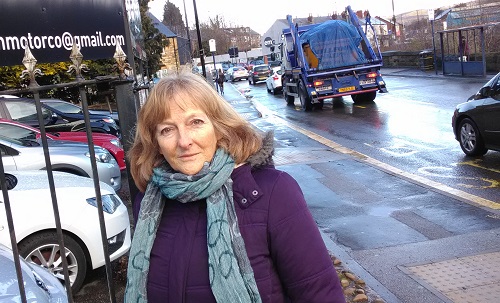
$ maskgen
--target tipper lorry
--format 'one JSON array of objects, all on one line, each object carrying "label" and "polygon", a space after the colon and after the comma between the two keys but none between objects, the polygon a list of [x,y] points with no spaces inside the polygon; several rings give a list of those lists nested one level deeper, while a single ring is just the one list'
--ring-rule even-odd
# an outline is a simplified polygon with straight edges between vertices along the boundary
[{"label": "tipper lorry", "polygon": [[[365,19],[365,31],[356,15],[348,5],[343,20],[329,20],[322,23],[298,26],[294,24],[291,15],[286,16],[290,28],[283,29],[283,45],[285,54],[282,67],[284,71],[282,78],[283,92],[286,102],[290,105],[294,104],[295,98],[299,98],[302,108],[307,111],[311,110],[313,107],[322,108],[325,99],[334,98],[350,95],[354,102],[371,102],[375,99],[377,92],[387,92],[386,85],[379,71],[383,63],[375,31],[371,23],[369,13]],[[372,44],[367,36],[367,30],[371,31]]]}]

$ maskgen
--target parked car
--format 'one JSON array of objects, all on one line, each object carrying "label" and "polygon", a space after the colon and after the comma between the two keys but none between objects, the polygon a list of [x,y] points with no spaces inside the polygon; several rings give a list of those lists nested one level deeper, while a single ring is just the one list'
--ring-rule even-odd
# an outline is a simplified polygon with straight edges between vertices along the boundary
[{"label": "parked car", "polygon": [[[54,112],[63,119],[71,122],[76,121],[80,121],[84,120],[84,116],[82,108],[79,106],[62,100],[54,99],[42,99],[41,102],[43,106],[49,109]],[[109,112],[106,113],[102,112],[96,113],[89,109],[89,116],[91,123],[99,122],[103,125],[100,127],[95,127],[92,124],[92,130],[95,132],[105,132],[116,136],[121,138],[119,127]]]},{"label": "parked car", "polygon": [[[97,269],[105,264],[104,252],[101,238],[101,234],[95,189],[91,179],[60,172],[54,172],[54,181],[65,249],[65,254],[60,250],[53,211],[51,194],[48,185],[47,173],[43,171],[33,171],[15,172],[7,171],[6,178],[13,180],[11,188],[8,192],[19,254],[29,262],[44,266],[57,278],[64,282],[61,255],[66,256],[72,290],[76,292],[82,286],[88,270]],[[100,181],[100,187],[106,235],[108,240],[108,251],[110,260],[114,261],[128,252],[131,241],[131,236],[129,216],[127,208],[111,187]],[[11,248],[9,228],[2,228],[0,232],[0,243]],[[0,222],[6,222],[6,213],[4,207],[0,207]]]},{"label": "parked car", "polygon": [[[63,131],[85,131],[85,127],[84,116],[81,108],[68,102],[50,99],[41,101],[42,109],[42,115],[47,131],[52,131],[56,132]],[[35,127],[39,127],[35,103],[33,99],[23,98],[6,98],[0,96],[0,118],[8,119],[26,124]],[[121,138],[119,127],[109,115],[98,115],[88,114],[91,121],[91,128],[93,132],[107,133]]]},{"label": "parked car", "polygon": [[266,80],[266,87],[268,92],[273,94],[274,95],[278,92],[282,91],[282,71],[281,67],[275,67],[272,69],[272,73]]},{"label": "parked car", "polygon": [[[113,119],[118,126],[120,126],[119,121],[118,111],[111,111],[103,109],[89,109],[89,113],[94,115],[98,115],[109,116]],[[154,77],[155,81],[159,81],[159,79]],[[155,85],[158,82],[154,82]],[[78,107],[81,109],[81,108],[79,105]]]},{"label": "parked car", "polygon": [[485,154],[489,149],[497,151],[500,151],[500,72],[482,87],[477,93],[472,96],[466,102],[457,105],[452,118],[452,125],[455,137],[459,142],[462,149],[465,154],[471,156],[480,156]]},{"label": "parked car", "polygon": [[270,66],[266,64],[262,64],[260,65],[256,65],[252,67],[249,73],[249,79],[248,77],[249,84],[255,84],[255,83],[260,81],[264,81],[270,76],[271,72]]},{"label": "parked car", "polygon": [[230,81],[233,82],[243,80],[247,80],[249,75],[248,70],[241,66],[235,66],[230,68],[229,68],[226,73],[226,81]]},{"label": "parked car", "polygon": [[[46,166],[43,148],[40,142],[32,138],[24,138],[20,137],[16,139],[0,135],[0,152],[5,170],[15,171],[28,170],[45,170]],[[71,173],[77,175],[91,178],[93,174],[88,145],[83,143],[58,140],[48,140],[50,159],[53,171],[61,171]],[[119,167],[117,163],[108,151],[98,146],[95,146],[95,156],[99,180],[112,186],[114,190],[118,191],[121,187],[121,175]]]},{"label": "parked car", "polygon": [[[11,138],[19,138],[40,139],[40,130],[21,123],[0,118],[0,135]],[[124,170],[126,168],[124,151],[119,139],[115,136],[109,134],[93,133],[92,137],[94,145],[100,146],[108,150],[118,163],[120,170]],[[61,140],[88,143],[86,132],[46,132],[47,138],[51,140]]]},{"label": "parked car", "polygon": [[[20,257],[19,257],[24,286],[26,297],[28,302],[48,303],[66,303],[68,300],[65,289],[58,279],[49,273],[48,270],[37,264],[30,264]],[[0,244],[0,302],[22,302],[18,284],[18,279],[14,261],[14,256],[12,250],[4,245]]]}]

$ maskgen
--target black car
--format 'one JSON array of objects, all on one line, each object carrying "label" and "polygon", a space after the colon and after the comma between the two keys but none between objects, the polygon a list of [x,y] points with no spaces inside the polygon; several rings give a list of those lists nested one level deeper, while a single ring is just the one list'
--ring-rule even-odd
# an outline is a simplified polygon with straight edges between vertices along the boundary
[{"label": "black car", "polygon": [[474,95],[469,98],[467,102],[457,105],[452,120],[452,125],[456,140],[458,140],[463,151],[466,155],[473,156],[480,156],[485,154],[489,149],[493,150],[500,151],[500,72],[489,81]]},{"label": "black car", "polygon": [[[85,131],[84,115],[80,107],[65,101],[52,99],[41,100],[42,112],[42,116],[44,120],[47,131],[54,132],[81,131]],[[0,117],[16,121],[35,127],[39,127],[35,102],[33,99],[23,98],[8,98],[0,97]],[[89,114],[92,132],[106,133],[121,137],[119,127],[109,115]]]},{"label": "black car", "polygon": [[248,78],[249,84],[254,84],[259,81],[265,81],[271,74],[271,70],[268,64],[261,64],[261,65],[257,65],[253,66],[249,72],[249,76]]}]

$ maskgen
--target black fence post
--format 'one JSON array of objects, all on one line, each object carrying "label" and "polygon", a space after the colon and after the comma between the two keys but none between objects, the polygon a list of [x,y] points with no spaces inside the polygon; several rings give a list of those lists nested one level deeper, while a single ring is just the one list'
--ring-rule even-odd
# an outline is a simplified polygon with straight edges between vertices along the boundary
[{"label": "black fence post", "polygon": [[[126,156],[130,149],[134,140],[135,132],[135,128],[137,120],[137,114],[138,110],[137,106],[136,97],[133,90],[133,80],[120,80],[112,83],[115,87],[118,113],[121,132],[122,137],[121,140]],[[132,178],[130,172],[130,164],[127,157],[125,156],[126,170],[131,202],[132,204],[136,196],[139,191]]]}]

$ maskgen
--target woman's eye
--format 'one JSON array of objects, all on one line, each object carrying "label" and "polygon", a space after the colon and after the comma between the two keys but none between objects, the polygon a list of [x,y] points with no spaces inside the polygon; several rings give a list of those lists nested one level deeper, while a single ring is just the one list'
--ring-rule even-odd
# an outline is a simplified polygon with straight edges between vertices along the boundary
[{"label": "woman's eye", "polygon": [[205,122],[204,121],[200,119],[196,119],[191,122],[195,125],[201,125]]},{"label": "woman's eye", "polygon": [[161,135],[167,135],[170,131],[171,133],[172,128],[170,127],[166,127],[160,130],[160,132]]}]

